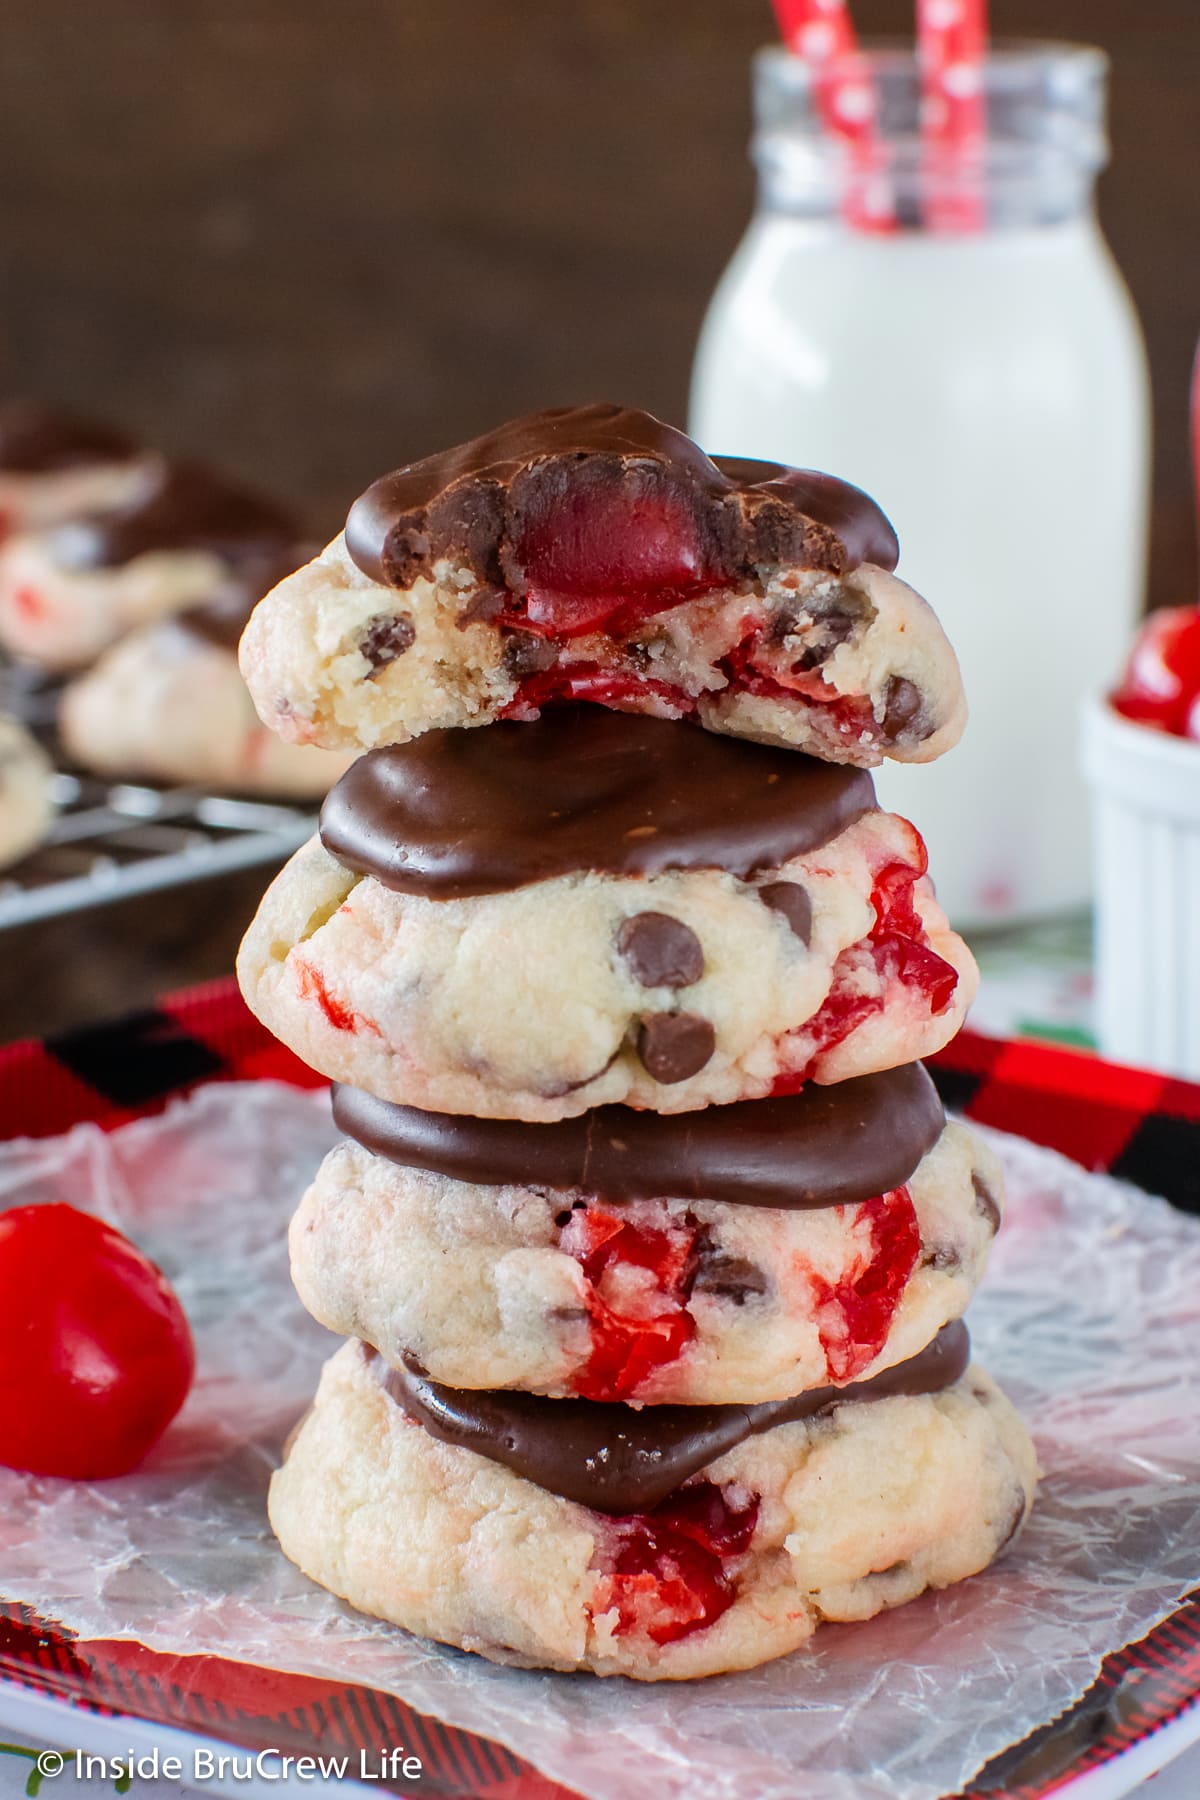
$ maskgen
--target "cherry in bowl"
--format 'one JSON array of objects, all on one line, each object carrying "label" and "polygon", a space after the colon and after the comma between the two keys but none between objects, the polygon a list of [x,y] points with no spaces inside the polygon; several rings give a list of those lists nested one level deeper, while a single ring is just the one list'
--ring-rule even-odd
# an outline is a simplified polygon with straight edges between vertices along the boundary
[{"label": "cherry in bowl", "polygon": [[1125,718],[1171,734],[1200,740],[1200,606],[1162,608],[1149,615],[1140,629],[1117,687],[1110,698],[1113,708]]}]

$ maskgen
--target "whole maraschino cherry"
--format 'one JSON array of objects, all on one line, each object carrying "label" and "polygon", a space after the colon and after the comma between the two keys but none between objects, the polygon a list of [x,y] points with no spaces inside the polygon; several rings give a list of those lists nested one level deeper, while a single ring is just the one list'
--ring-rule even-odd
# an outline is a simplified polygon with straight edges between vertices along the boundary
[{"label": "whole maraschino cherry", "polygon": [[1110,700],[1114,709],[1124,717],[1167,733],[1200,740],[1200,605],[1158,609],[1145,620],[1134,643],[1120,681]]},{"label": "whole maraschino cherry", "polygon": [[195,1362],[190,1328],[178,1297],[158,1268],[122,1234],[96,1217],[63,1203],[21,1206],[0,1215],[0,1463],[37,1474],[86,1479],[125,1475],[140,1462],[184,1403],[193,1378]]}]

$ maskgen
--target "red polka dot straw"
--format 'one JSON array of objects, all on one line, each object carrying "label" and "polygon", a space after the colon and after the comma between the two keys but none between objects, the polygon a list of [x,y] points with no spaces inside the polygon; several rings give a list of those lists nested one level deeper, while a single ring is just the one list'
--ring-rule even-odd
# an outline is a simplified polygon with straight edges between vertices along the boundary
[{"label": "red polka dot straw", "polygon": [[981,172],[981,157],[986,134],[986,111],[983,87],[983,69],[987,46],[986,0],[917,0],[918,57],[921,75],[921,128],[925,154],[925,224],[932,230],[957,232],[979,230],[986,221]]},{"label": "red polka dot straw", "polygon": [[893,203],[879,151],[877,132],[877,95],[844,0],[773,0],[784,45],[807,64],[813,73],[815,102],[828,135],[846,145],[850,153],[851,180],[844,201],[845,217],[857,229],[869,231],[890,230],[894,224]]}]

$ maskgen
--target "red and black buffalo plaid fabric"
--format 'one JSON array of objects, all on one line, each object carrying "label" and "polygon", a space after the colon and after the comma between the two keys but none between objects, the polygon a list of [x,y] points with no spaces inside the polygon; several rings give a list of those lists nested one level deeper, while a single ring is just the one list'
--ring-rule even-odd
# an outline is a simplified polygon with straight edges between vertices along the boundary
[{"label": "red and black buffalo plaid fabric", "polygon": [[[27,1606],[0,1606],[0,1676],[94,1712],[126,1714],[179,1726],[247,1748],[302,1752],[375,1756],[381,1745],[402,1744],[423,1763],[417,1789],[430,1800],[573,1800],[572,1794],[502,1746],[444,1724],[381,1692],[208,1658],[163,1656],[132,1643],[71,1640]],[[1200,1214],[1200,1087],[1038,1043],[1000,1041],[965,1032],[929,1065],[947,1105],[977,1122],[1019,1134],[1062,1152],[1090,1169],[1109,1171]],[[83,1120],[109,1129],[149,1113],[201,1081],[271,1078],[311,1087],[324,1084],[249,1015],[232,980],[165,999],[159,1006],[107,1025],[0,1048],[0,1137],[54,1135]],[[1040,1800],[1070,1778],[1168,1722],[1200,1693],[1200,1599],[1197,1595],[1142,1641],[1107,1659],[1097,1683],[1071,1711],[988,1765],[962,1800]],[[414,1791],[402,1778],[393,1791]]]}]

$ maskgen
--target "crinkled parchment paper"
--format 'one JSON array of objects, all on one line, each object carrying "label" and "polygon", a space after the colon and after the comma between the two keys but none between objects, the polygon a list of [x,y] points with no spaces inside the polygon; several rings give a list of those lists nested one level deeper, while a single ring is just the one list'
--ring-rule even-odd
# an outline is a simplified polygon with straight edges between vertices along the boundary
[{"label": "crinkled parchment paper", "polygon": [[304,1315],[288,1284],[285,1225],[303,1184],[334,1137],[325,1097],[265,1083],[207,1087],[156,1120],[135,1123],[108,1137],[86,1125],[57,1140],[0,1146],[0,1206],[61,1198],[103,1214],[141,1243],[175,1281],[196,1332],[200,1377],[185,1410],[143,1470],[118,1482],[76,1485],[0,1471],[0,1590],[85,1636],[132,1636],[161,1651],[214,1653],[390,1689],[420,1709],[502,1740],[549,1773],[598,1800],[664,1800],[702,1793],[717,1800],[926,1800],[959,1790],[986,1759],[1072,1703],[1092,1681],[1102,1656],[1142,1634],[1200,1579],[1200,1221],[1017,1140],[998,1140],[1010,1187],[1009,1216],[971,1320],[976,1347],[1033,1425],[1046,1475],[1032,1523],[1013,1552],[993,1571],[866,1624],[826,1627],[807,1650],[752,1672],[696,1683],[651,1685],[505,1670],[359,1617],[299,1575],[276,1549],[263,1513],[268,1475],[334,1341]]}]

